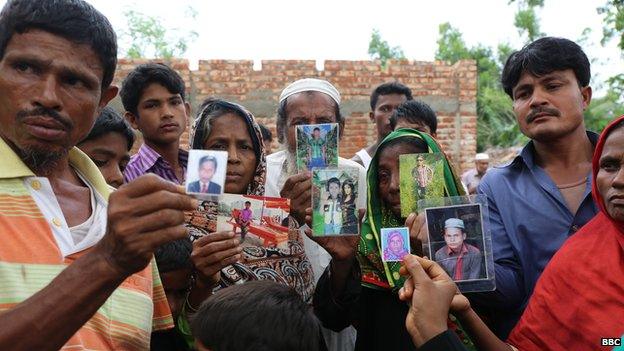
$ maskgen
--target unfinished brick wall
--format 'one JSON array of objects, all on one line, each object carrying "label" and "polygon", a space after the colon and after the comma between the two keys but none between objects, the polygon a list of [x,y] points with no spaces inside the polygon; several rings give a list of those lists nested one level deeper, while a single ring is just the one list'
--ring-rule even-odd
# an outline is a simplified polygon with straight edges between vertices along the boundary
[{"label": "unfinished brick wall", "polygon": [[[380,83],[397,80],[411,88],[415,97],[429,104],[438,115],[438,138],[443,148],[461,170],[465,170],[473,166],[473,158],[476,151],[476,121],[477,67],[473,60],[460,61],[453,65],[441,62],[390,61],[384,70],[377,61],[325,61],[323,70],[317,70],[315,61],[279,60],[262,61],[262,69],[255,71],[251,60],[200,60],[198,70],[190,70],[187,60],[173,60],[168,62],[185,80],[191,104],[195,107],[206,97],[213,96],[240,103],[248,108],[258,119],[275,133],[275,113],[278,103],[277,99],[283,88],[299,78],[316,77],[328,80],[340,91],[342,98],[341,108],[346,120],[345,134],[340,143],[340,155],[349,158],[363,147],[376,141],[376,127],[368,119],[370,92]],[[115,80],[118,85],[134,66],[148,60],[120,60]],[[188,146],[188,134],[184,134],[183,146]],[[121,109],[120,101],[115,101],[115,106]]]}]

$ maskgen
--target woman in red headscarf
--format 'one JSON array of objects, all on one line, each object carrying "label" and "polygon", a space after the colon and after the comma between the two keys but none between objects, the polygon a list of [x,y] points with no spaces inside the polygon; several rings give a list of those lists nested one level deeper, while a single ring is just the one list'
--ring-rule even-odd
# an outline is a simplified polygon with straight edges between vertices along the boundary
[{"label": "woman in red headscarf", "polygon": [[[624,333],[624,115],[605,128],[596,147],[593,162],[593,197],[601,211],[566,242],[550,261],[539,279],[525,311],[506,343],[497,338],[473,311],[465,298],[458,298],[455,305],[450,306],[451,311],[460,321],[479,349],[487,351],[512,350],[530,351],[537,350],[587,350],[612,349],[614,346],[601,347],[602,338],[620,338]],[[405,284],[400,294],[401,300],[410,301],[416,285],[409,280],[417,278],[411,277]],[[448,334],[441,334],[434,338],[436,345],[450,345]],[[452,283],[451,277],[443,273],[429,278],[439,282]],[[448,346],[437,348],[432,346],[429,350],[451,350]],[[428,266],[438,266],[433,262],[425,261]],[[423,284],[422,276],[418,284]]]},{"label": "woman in red headscarf", "polygon": [[624,115],[605,128],[597,145],[593,160],[593,197],[601,212],[570,238],[550,261],[539,280],[529,303],[519,323],[511,333],[508,342],[522,350],[599,350],[601,338],[610,337],[619,338],[624,332]]}]

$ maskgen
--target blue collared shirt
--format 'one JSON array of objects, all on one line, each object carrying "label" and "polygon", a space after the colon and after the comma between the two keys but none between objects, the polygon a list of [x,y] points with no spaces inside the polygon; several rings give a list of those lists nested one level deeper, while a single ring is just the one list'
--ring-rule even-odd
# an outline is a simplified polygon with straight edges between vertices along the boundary
[{"label": "blue collared shirt", "polygon": [[[495,332],[501,337],[505,338],[518,321],[541,273],[554,254],[570,236],[597,214],[598,210],[591,196],[591,172],[587,177],[584,197],[579,208],[575,214],[570,211],[563,196],[553,181],[543,169],[535,163],[535,150],[533,142],[529,142],[522,151],[509,165],[489,170],[478,187],[478,193],[487,195],[489,208],[489,220],[495,268],[496,288],[495,292],[478,294],[472,297],[476,306],[484,307],[491,315]],[[594,146],[598,139],[598,134],[587,132],[588,137]]]}]

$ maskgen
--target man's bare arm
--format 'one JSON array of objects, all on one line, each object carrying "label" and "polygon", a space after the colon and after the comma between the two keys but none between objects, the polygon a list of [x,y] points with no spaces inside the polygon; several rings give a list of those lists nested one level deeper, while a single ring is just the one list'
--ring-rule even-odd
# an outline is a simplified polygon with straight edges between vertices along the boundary
[{"label": "man's bare arm", "polygon": [[0,350],[58,350],[86,323],[126,277],[145,268],[149,263],[156,248],[164,243],[185,237],[187,231],[182,225],[184,218],[183,211],[197,208],[196,201],[183,194],[183,190],[174,185],[155,176],[151,175],[142,177],[129,184],[125,185],[111,195],[108,210],[107,234],[91,251],[77,260],[56,277],[51,283],[28,299],[0,315]]}]

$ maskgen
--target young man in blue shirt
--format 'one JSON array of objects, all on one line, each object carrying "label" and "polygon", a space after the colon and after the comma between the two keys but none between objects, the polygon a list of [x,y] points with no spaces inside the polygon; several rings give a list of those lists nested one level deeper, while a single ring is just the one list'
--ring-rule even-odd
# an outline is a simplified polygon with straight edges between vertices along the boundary
[{"label": "young man in blue shirt", "polygon": [[563,242],[596,214],[597,209],[591,198],[591,162],[597,135],[586,131],[583,114],[591,100],[590,63],[579,45],[567,39],[547,37],[534,41],[509,57],[503,70],[502,81],[505,92],[513,99],[513,109],[522,133],[532,139],[508,166],[490,169],[479,185],[478,193],[487,195],[495,264],[496,290],[490,293],[475,294],[471,298],[475,306],[490,317],[492,329],[504,340],[518,320],[543,269]]}]

